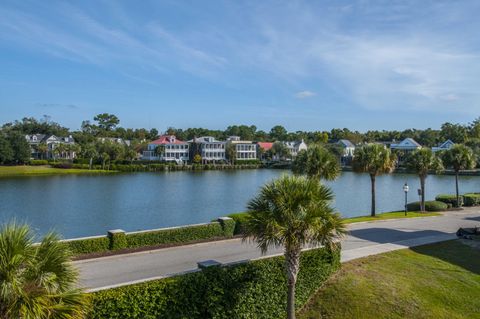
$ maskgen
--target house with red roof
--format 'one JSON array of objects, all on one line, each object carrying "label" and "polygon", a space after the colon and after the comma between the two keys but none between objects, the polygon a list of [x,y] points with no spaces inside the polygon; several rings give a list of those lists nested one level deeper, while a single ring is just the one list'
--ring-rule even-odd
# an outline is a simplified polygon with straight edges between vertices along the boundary
[{"label": "house with red roof", "polygon": [[189,144],[176,138],[174,135],[162,135],[157,139],[149,143],[146,151],[143,152],[142,159],[147,160],[154,160],[167,161],[181,163],[185,162],[189,160]]}]

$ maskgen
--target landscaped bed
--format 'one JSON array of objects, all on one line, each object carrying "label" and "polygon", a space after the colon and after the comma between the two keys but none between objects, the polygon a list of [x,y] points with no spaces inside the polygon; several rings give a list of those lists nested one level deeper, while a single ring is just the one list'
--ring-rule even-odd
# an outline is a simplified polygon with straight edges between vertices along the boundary
[{"label": "landscaped bed", "polygon": [[433,318],[478,318],[480,306],[480,250],[463,244],[460,239],[397,251],[360,259],[343,264],[342,269],[329,280],[317,293],[300,313],[298,317],[302,319],[319,318]]}]

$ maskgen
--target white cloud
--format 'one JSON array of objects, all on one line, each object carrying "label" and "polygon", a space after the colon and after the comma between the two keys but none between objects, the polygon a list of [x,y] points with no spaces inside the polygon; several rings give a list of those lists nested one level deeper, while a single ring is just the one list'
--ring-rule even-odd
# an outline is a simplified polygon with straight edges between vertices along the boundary
[{"label": "white cloud", "polygon": [[295,94],[295,97],[299,99],[303,99],[312,97],[316,95],[316,93],[311,91],[305,90],[304,91],[300,91]]}]

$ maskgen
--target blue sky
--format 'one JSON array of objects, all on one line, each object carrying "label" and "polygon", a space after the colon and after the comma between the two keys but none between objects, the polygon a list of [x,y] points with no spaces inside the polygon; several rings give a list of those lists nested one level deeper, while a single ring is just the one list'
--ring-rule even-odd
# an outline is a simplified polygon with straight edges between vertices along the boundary
[{"label": "blue sky", "polygon": [[0,6],[0,122],[47,114],[54,120],[74,129],[79,128],[81,122],[101,112],[113,113],[120,117],[123,127],[169,128],[204,127],[220,129],[232,124],[253,124],[266,131],[278,123],[290,130],[328,130],[335,127],[363,130],[373,129],[436,128],[445,121],[467,123],[480,115],[480,1],[386,1],[179,1],[16,1],[2,0]]}]

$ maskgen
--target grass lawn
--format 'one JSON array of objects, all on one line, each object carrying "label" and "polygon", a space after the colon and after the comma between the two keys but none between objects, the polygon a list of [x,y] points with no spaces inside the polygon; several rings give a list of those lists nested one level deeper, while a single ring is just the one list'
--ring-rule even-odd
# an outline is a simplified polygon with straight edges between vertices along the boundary
[{"label": "grass lawn", "polygon": [[112,171],[98,170],[74,169],[64,169],[54,168],[46,166],[0,166],[0,177],[30,176],[53,175],[79,174],[99,174],[112,173]]},{"label": "grass lawn", "polygon": [[457,240],[417,247],[364,258],[343,264],[342,269],[331,278],[299,313],[299,319],[322,318],[437,318],[480,318],[480,250],[463,244]]},{"label": "grass lawn", "polygon": [[363,216],[350,218],[345,218],[344,221],[346,223],[353,223],[358,222],[373,221],[390,219],[405,218],[425,217],[432,216],[437,216],[441,215],[440,213],[432,212],[427,212],[423,213],[419,212],[407,212],[407,216],[406,217],[404,211],[399,211],[401,212],[392,212],[376,214],[376,217],[367,216]]}]

